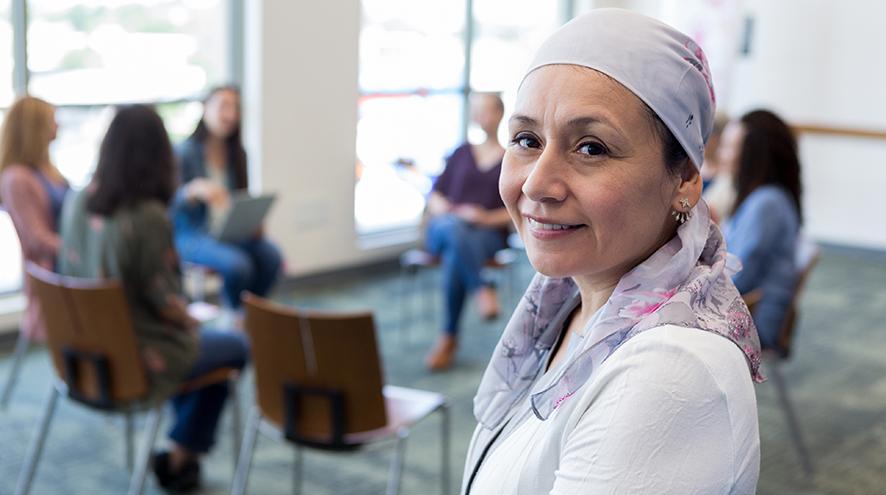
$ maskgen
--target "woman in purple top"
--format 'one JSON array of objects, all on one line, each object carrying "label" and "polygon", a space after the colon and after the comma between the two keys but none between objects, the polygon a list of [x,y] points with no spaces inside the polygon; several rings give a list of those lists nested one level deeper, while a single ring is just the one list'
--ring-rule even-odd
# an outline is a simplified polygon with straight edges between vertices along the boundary
[{"label": "woman in purple top", "polygon": [[468,293],[476,293],[481,313],[488,319],[498,316],[499,310],[494,287],[482,278],[481,271],[486,260],[492,257],[496,251],[504,247],[509,218],[498,191],[498,184],[504,150],[497,138],[497,130],[503,115],[503,104],[499,96],[492,94],[479,94],[472,100],[471,119],[480,126],[486,135],[485,142],[475,145],[466,143],[456,149],[448,159],[443,173],[436,181],[428,202],[428,210],[431,217],[427,234],[427,250],[442,260],[446,306],[444,332],[427,357],[426,364],[432,370],[442,370],[451,366],[457,346],[458,321]]}]

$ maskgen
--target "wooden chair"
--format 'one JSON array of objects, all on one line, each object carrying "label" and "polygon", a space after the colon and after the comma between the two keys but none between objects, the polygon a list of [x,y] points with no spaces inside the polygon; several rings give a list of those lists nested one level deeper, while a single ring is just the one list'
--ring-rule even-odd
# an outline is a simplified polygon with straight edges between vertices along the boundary
[{"label": "wooden chair", "polygon": [[[440,267],[441,259],[422,249],[412,249],[403,253],[400,257],[401,276],[400,305],[400,325],[404,331],[411,327],[415,312],[412,303],[407,310],[407,298],[415,299],[416,294],[421,294],[423,311],[425,315],[433,315],[433,303],[432,299],[439,291],[433,290],[429,282],[425,277],[421,277],[420,271]],[[485,261],[484,270],[500,272],[504,287],[503,293],[509,300],[513,299],[514,283],[514,277],[513,268],[518,258],[516,251],[510,248],[505,248],[496,252],[493,257]]]},{"label": "wooden chair", "polygon": [[[790,306],[776,340],[776,348],[763,348],[763,358],[767,365],[767,370],[775,385],[778,398],[784,412],[790,435],[805,473],[811,477],[814,473],[814,467],[803,437],[797,416],[788,392],[788,388],[781,368],[790,355],[796,328],[799,301],[808,277],[820,258],[820,250],[814,242],[801,234],[798,238],[795,254],[795,265],[799,271]],[[764,296],[761,288],[742,295],[752,313],[758,303]]]},{"label": "wooden chair", "polygon": [[[27,264],[26,274],[45,313],[47,342],[56,376],[52,381],[39,421],[39,427],[30,445],[18,481],[15,493],[21,495],[28,493],[46,438],[59,396],[66,396],[76,402],[99,411],[124,414],[126,419],[127,463],[133,471],[128,492],[134,495],[142,492],[151,454],[163,413],[163,401],[148,401],[148,378],[142,361],[124,292],[118,282],[80,279],[61,276],[33,264]],[[218,369],[182,384],[179,393],[226,381],[233,383],[237,370],[232,368]],[[132,457],[133,412],[149,410],[143,443],[134,464]],[[235,387],[231,386],[233,408],[235,443],[239,441],[239,417]]]},{"label": "wooden chair", "polygon": [[301,489],[302,446],[332,451],[352,451],[371,443],[395,439],[396,446],[387,487],[387,494],[398,494],[404,461],[405,442],[412,426],[438,410],[442,417],[442,456],[441,477],[442,493],[449,494],[449,426],[447,401],[443,395],[424,391],[383,385],[372,313],[342,314],[307,312],[284,307],[247,293],[244,297],[245,327],[251,339],[252,360],[255,370],[257,404],[252,408],[245,430],[232,494],[243,494],[246,488],[253,455],[259,431],[279,441],[287,441],[295,447],[294,492],[299,493]]}]

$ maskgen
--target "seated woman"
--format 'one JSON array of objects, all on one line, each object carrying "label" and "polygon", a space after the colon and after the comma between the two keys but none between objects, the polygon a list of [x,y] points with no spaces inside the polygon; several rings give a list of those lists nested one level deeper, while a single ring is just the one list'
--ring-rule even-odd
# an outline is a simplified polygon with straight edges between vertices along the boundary
[{"label": "seated woman", "polygon": [[712,129],[715,101],[705,54],[689,37],[658,21],[624,9],[596,9],[565,24],[541,45],[518,90],[500,181],[501,195],[538,275],[534,278],[500,339],[473,403],[478,424],[468,451],[462,494],[754,494],[761,456],[753,379],[759,380],[759,342],[748,310],[727,273],[725,244],[701,197],[704,144]]},{"label": "seated woman", "polygon": [[208,267],[219,273],[224,280],[223,301],[231,308],[240,308],[240,293],[246,290],[261,296],[267,295],[280,275],[282,261],[280,251],[258,231],[253,238],[234,244],[221,242],[208,233],[212,223],[222,217],[228,205],[232,193],[246,191],[248,187],[246,154],[241,142],[239,93],[234,87],[224,86],[212,89],[204,103],[204,113],[193,134],[176,149],[180,164],[179,181],[182,185],[175,197],[173,207],[173,218],[175,233],[175,245],[184,261]]},{"label": "seated woman", "polygon": [[763,347],[777,349],[777,340],[792,299],[797,277],[795,258],[797,240],[802,220],[800,166],[796,141],[791,130],[777,115],[765,110],[757,110],[748,113],[729,125],[724,133],[720,155],[734,174],[736,196],[730,219],[723,229],[729,251],[739,257],[744,268],[732,278],[742,295],[759,288],[762,292],[762,299],[757,303],[753,315]]},{"label": "seated woman", "polygon": [[481,313],[487,318],[495,318],[500,311],[493,286],[481,278],[481,272],[486,261],[505,246],[509,218],[499,195],[498,186],[503,150],[496,135],[505,109],[501,100],[496,94],[478,94],[472,102],[472,118],[481,128],[486,136],[485,141],[479,145],[463,144],[448,158],[444,171],[435,183],[428,201],[428,211],[431,217],[427,232],[427,249],[431,254],[441,257],[444,278],[445,308],[444,332],[426,359],[427,366],[434,371],[448,368],[454,360],[460,316],[468,294],[476,293]]},{"label": "seated woman", "polygon": [[[175,392],[181,381],[223,367],[243,368],[247,357],[247,343],[241,333],[202,330],[187,313],[178,258],[172,240],[172,229],[167,213],[168,203],[174,191],[174,163],[171,145],[160,117],[149,106],[136,105],[121,108],[111,123],[101,145],[96,172],[88,187],[72,196],[65,205],[61,228],[62,243],[59,261],[62,274],[92,278],[110,277],[121,281],[127,297],[135,330],[150,378],[152,399],[160,400]],[[172,451],[155,454],[153,467],[160,485],[172,491],[189,491],[199,487],[199,455],[207,452],[214,443],[217,425],[228,391],[227,384],[215,384],[173,397],[172,402],[177,417],[170,434],[173,445]]]},{"label": "seated woman", "polygon": [[[19,238],[23,260],[32,262],[47,269],[54,270],[59,246],[58,223],[64,199],[69,189],[68,183],[51,161],[49,153],[50,142],[55,139],[57,130],[54,107],[41,99],[25,95],[15,102],[6,113],[0,137],[0,199],[2,206],[9,214]],[[39,306],[35,298],[30,297],[30,288],[26,284],[24,291],[28,300],[21,327],[22,335],[31,341],[42,342],[45,338],[45,331]]]}]

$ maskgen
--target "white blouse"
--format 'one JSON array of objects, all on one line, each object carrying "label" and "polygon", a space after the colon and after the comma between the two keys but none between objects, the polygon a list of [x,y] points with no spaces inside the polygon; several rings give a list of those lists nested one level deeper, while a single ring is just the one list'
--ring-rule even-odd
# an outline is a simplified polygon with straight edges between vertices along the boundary
[{"label": "white blouse", "polygon": [[[511,421],[518,421],[493,443],[479,467],[470,490],[471,495],[683,494],[754,494],[759,473],[759,437],[755,393],[743,353],[728,339],[705,331],[669,325],[645,331],[624,344],[594,372],[589,380],[543,422],[530,413],[519,414]],[[466,466],[464,490],[475,466]],[[477,440],[476,432],[470,449]]]}]

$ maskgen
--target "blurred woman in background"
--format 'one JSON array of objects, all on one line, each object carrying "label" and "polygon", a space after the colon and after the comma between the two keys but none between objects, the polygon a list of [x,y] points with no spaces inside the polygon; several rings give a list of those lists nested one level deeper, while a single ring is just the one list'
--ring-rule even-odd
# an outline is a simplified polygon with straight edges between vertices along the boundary
[{"label": "blurred woman in background", "polygon": [[[6,114],[0,136],[0,200],[4,209],[9,213],[20,241],[23,260],[32,262],[53,271],[59,246],[58,223],[64,199],[69,189],[68,183],[50,160],[49,145],[55,139],[57,131],[54,107],[44,100],[30,96],[24,96],[15,102]],[[29,297],[21,328],[24,336],[33,341],[43,341],[45,337],[42,317],[37,301],[30,297],[30,289],[25,281],[25,294]]]},{"label": "blurred woman in background", "polygon": [[441,257],[444,277],[445,313],[443,333],[425,360],[430,370],[441,370],[450,367],[455,357],[460,316],[468,295],[475,294],[479,309],[484,318],[491,319],[496,317],[500,311],[494,286],[483,278],[481,273],[485,262],[506,245],[507,228],[510,220],[498,191],[498,185],[504,151],[496,136],[503,115],[504,107],[499,95],[487,93],[476,95],[471,103],[471,118],[484,132],[485,140],[479,144],[466,143],[457,148],[447,160],[445,169],[434,185],[428,201],[428,212],[431,217],[427,231],[427,249],[432,255]]},{"label": "blurred woman in background", "polygon": [[743,269],[732,278],[742,295],[758,288],[762,290],[762,298],[756,305],[753,315],[763,348],[776,348],[776,340],[790,305],[797,278],[795,256],[798,233],[802,222],[800,164],[795,137],[787,124],[771,111],[755,109],[729,124],[724,132],[719,155],[727,168],[733,170],[736,196],[730,219],[725,226],[724,231],[729,251],[741,258]]},{"label": "blurred woman in background", "polygon": [[223,300],[230,308],[240,308],[240,293],[245,290],[261,296],[267,295],[280,275],[282,259],[278,248],[265,239],[261,230],[248,240],[238,243],[221,242],[209,234],[210,227],[223,216],[234,193],[245,193],[248,188],[247,157],[241,141],[240,122],[240,98],[238,90],[230,85],[213,88],[204,102],[204,113],[196,128],[189,138],[178,146],[177,151],[180,166],[179,179],[180,188],[173,202],[173,215],[176,247],[184,261],[208,267],[220,274],[224,281]]},{"label": "blurred woman in background", "polygon": [[[114,278],[121,282],[126,294],[136,335],[150,379],[152,400],[163,400],[176,391],[182,381],[224,367],[242,368],[247,358],[247,345],[242,333],[200,330],[197,321],[189,316],[183,292],[179,260],[174,247],[167,207],[174,192],[174,162],[172,148],[161,119],[151,107],[135,105],[121,108],[113,119],[102,142],[96,172],[89,186],[76,194],[66,203],[61,225],[62,246],[59,261],[60,271],[66,275],[90,278]],[[208,452],[214,442],[217,424],[229,390],[225,382],[206,386],[171,398],[176,415],[171,435],[173,450],[153,455],[153,468],[160,485],[172,491],[190,491],[200,487],[199,455]]]}]

